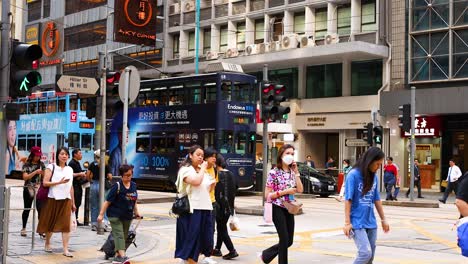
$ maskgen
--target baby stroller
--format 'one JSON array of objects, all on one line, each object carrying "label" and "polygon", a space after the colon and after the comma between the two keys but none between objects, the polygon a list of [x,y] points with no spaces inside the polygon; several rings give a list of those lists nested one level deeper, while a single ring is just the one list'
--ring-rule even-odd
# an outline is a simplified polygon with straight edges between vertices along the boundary
[{"label": "baby stroller", "polygon": [[[105,259],[107,260],[114,257],[116,253],[115,250],[115,244],[113,236],[111,231],[108,237],[104,244],[102,246],[100,250],[101,251],[105,253]],[[127,251],[129,247],[132,243],[136,248],[137,246],[135,242],[136,240],[136,230],[138,227],[142,219],[142,216],[141,218],[136,220],[137,221],[132,221],[132,224],[129,229],[127,237],[125,243],[125,247]]]}]

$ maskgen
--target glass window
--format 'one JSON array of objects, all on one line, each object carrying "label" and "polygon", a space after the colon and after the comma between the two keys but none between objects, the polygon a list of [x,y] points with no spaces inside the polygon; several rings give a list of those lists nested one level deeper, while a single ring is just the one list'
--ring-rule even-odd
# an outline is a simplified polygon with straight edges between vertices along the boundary
[{"label": "glass window", "polygon": [[92,141],[93,135],[91,134],[82,134],[82,141],[81,150],[91,150],[92,148]]},{"label": "glass window", "polygon": [[377,30],[376,15],[376,5],[375,0],[362,0],[361,5],[362,8],[361,13],[361,31],[364,32],[370,32],[375,31]]},{"label": "glass window", "polygon": [[219,51],[222,52],[226,52],[228,44],[228,27],[226,24],[225,26],[221,26],[220,31],[220,44]]},{"label": "glass window", "polygon": [[68,136],[68,147],[71,148],[80,148],[80,134],[78,133],[69,133]]},{"label": "glass window", "polygon": [[202,147],[204,148],[213,147],[215,143],[215,133],[213,132],[205,132],[203,136],[203,143]]},{"label": "glass window", "polygon": [[50,0],[43,0],[43,18],[48,18],[50,15]]},{"label": "glass window", "polygon": [[[298,98],[298,68],[285,68],[287,69],[270,70],[268,74],[269,80],[275,82],[285,85],[286,91],[282,93],[289,98]],[[257,77],[257,80],[263,80],[263,72],[256,72],[254,73],[249,73],[249,74]]]},{"label": "glass window", "polygon": [[238,154],[245,154],[247,150],[247,133],[245,132],[238,131],[236,134],[235,149],[235,153]]},{"label": "glass window", "polygon": [[[170,154],[174,152],[175,151],[176,143],[176,134],[174,133],[161,132],[151,133],[151,153],[160,154]],[[143,134],[147,134],[145,133],[140,133]]]},{"label": "glass window", "polygon": [[[65,28],[64,50],[66,51],[76,49],[102,44],[104,44],[106,40],[106,20],[101,20],[94,22],[90,23],[67,28]],[[76,2],[74,1],[66,1],[69,2]]]},{"label": "glass window", "polygon": [[378,91],[382,85],[382,60],[376,60],[374,61],[352,62],[351,67],[352,74],[351,79],[352,85],[352,89],[351,96],[370,95],[376,95]]},{"label": "glass window", "polygon": [[28,113],[31,114],[36,114],[38,109],[37,108],[37,103],[35,102],[30,102],[28,106]]},{"label": "glass window", "polygon": [[412,53],[411,64],[411,81],[437,80],[448,79],[449,77],[449,33],[445,31],[439,32],[423,34],[412,35],[411,42]]},{"label": "glass window", "polygon": [[233,86],[233,89],[234,97],[233,101],[237,101],[247,103],[254,103],[254,97],[253,90],[250,84],[246,83],[243,83],[235,82]]},{"label": "glass window", "polygon": [[65,1],[65,15],[66,15],[79,12],[85,10],[105,5],[107,2],[107,0],[100,0],[84,1],[80,1],[75,0],[73,1]]},{"label": "glass window", "polygon": [[189,36],[188,51],[188,55],[190,56],[194,56],[195,54],[195,32],[193,31],[191,32],[189,32]]},{"label": "glass window", "polygon": [[58,111],[61,112],[65,112],[66,110],[66,103],[65,99],[59,99],[58,102]]},{"label": "glass window", "polygon": [[237,44],[237,49],[242,50],[246,49],[245,48],[245,33],[246,27],[245,22],[241,22],[243,23],[237,23],[237,30],[236,34]]},{"label": "glass window", "polygon": [[148,152],[150,151],[149,146],[150,148],[150,133],[137,133],[136,138],[136,145],[137,149],[136,150],[137,153],[143,153]]},{"label": "glass window", "polygon": [[299,13],[295,13],[294,16],[294,33],[299,34],[304,34],[305,32],[305,12],[301,12]]},{"label": "glass window", "polygon": [[214,83],[207,83],[204,85],[205,95],[205,103],[211,103],[216,102],[216,94],[217,90],[216,83],[212,82]]},{"label": "glass window", "polygon": [[337,30],[339,35],[349,35],[351,30],[351,8],[349,4],[338,7],[337,12]]},{"label": "glass window", "polygon": [[188,91],[189,97],[189,104],[200,104],[202,99],[201,96],[201,83],[197,81],[198,82],[194,82],[186,83],[185,85],[186,89],[184,90]]},{"label": "glass window", "polygon": [[47,112],[51,113],[52,112],[56,112],[57,110],[56,111],[57,107],[57,100],[53,99],[49,100],[48,103],[47,108],[48,106]]},{"label": "glass window", "polygon": [[46,113],[47,111],[47,103],[46,101],[42,101],[38,103],[38,113]]},{"label": "glass window", "polygon": [[457,26],[460,25],[468,25],[468,0],[456,0],[458,1],[453,1],[453,24]]},{"label": "glass window", "polygon": [[261,10],[264,9],[265,5],[265,0],[250,0],[250,9],[251,13],[253,11]]},{"label": "glass window", "polygon": [[27,148],[27,139],[26,141],[27,135],[19,134],[21,135],[18,135],[17,145],[18,149],[18,151],[25,151],[29,150]]},{"label": "glass window", "polygon": [[209,51],[211,50],[211,30],[208,28],[206,28],[205,27],[203,35],[204,33],[203,50],[203,54],[205,54]]},{"label": "glass window", "polygon": [[263,19],[258,19],[260,20],[255,20],[255,44],[264,43],[264,36],[265,32],[264,21]]},{"label": "glass window", "polygon": [[220,134],[218,141],[219,149],[221,154],[232,153],[234,153],[233,134],[233,132],[228,130],[223,130]]},{"label": "glass window", "polygon": [[180,36],[179,34],[175,34],[177,35],[173,35],[173,57],[174,59],[179,58]]},{"label": "glass window", "polygon": [[315,38],[324,38],[327,32],[327,8],[321,8],[315,10]]},{"label": "glass window", "polygon": [[232,3],[232,15],[235,15],[244,14],[246,10],[246,2],[244,1],[239,1],[241,2],[236,2]]},{"label": "glass window", "polygon": [[28,22],[29,22],[40,19],[41,17],[41,1],[36,1],[34,2],[28,3]]},{"label": "glass window", "polygon": [[229,81],[223,81],[223,83],[221,85],[221,92],[222,100],[229,101],[231,101],[232,97],[231,96],[232,91],[231,82]]},{"label": "glass window", "polygon": [[272,19],[274,19],[273,28],[273,41],[280,41],[284,33],[283,30],[283,13],[279,14],[277,14],[272,16]]},{"label": "glass window", "polygon": [[70,110],[78,110],[78,98],[70,96],[70,101],[69,99],[70,106]]},{"label": "glass window", "polygon": [[413,1],[412,31],[416,31],[425,30],[431,29],[444,28],[449,26],[449,1],[431,1],[430,5],[426,2],[425,4],[418,1]]},{"label": "glass window", "polygon": [[453,78],[467,78],[468,76],[468,29],[462,30],[457,30],[453,32],[453,60],[452,64],[453,70],[452,69],[453,74]]},{"label": "glass window", "polygon": [[306,92],[306,97],[309,98],[337,97],[342,96],[342,63],[338,64],[334,64],[311,66],[307,67]]}]

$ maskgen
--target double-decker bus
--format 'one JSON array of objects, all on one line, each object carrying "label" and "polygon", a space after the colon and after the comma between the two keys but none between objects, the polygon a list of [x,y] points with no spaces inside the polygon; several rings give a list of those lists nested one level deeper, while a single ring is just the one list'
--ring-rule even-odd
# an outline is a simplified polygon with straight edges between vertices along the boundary
[{"label": "double-decker bus", "polygon": [[82,150],[83,157],[81,161],[81,166],[86,161],[91,162],[94,160],[93,151],[93,139],[95,131],[95,119],[88,119],[86,116],[86,99],[81,99],[75,94],[57,93],[54,91],[48,91],[35,93],[28,97],[15,99],[13,102],[17,103],[20,110],[20,116],[18,121],[9,121],[9,130],[16,128],[16,150],[14,154],[16,160],[14,168],[7,168],[8,175],[13,171],[18,171],[22,169],[22,164],[27,156],[29,156],[31,147],[38,146],[42,148],[42,155],[41,160],[46,164],[55,162],[56,151],[58,147],[64,146],[69,148],[71,154],[72,149],[79,148]]},{"label": "double-decker bus", "polygon": [[257,81],[255,77],[244,73],[226,72],[219,72],[182,77],[176,77],[141,81],[139,96],[128,111],[128,134],[122,139],[122,112],[116,114],[111,125],[109,143],[110,165],[115,175],[122,159],[121,148],[122,141],[126,145],[126,159],[127,163],[134,165],[134,179],[138,182],[140,187],[148,189],[173,189],[180,163],[187,154],[190,146],[197,144],[203,147],[213,147],[225,157],[227,164],[227,169],[233,172],[241,189],[248,189],[253,187],[254,181],[253,177],[255,160],[256,124],[255,116],[256,112],[255,95]]}]

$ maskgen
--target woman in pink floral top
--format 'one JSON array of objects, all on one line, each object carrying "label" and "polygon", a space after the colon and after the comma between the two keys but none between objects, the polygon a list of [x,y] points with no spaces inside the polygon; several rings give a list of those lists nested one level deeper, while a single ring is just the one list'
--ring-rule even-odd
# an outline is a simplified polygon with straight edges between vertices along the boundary
[{"label": "woman in pink floral top", "polygon": [[265,193],[267,201],[269,198],[273,204],[272,216],[279,238],[279,243],[263,251],[260,256],[263,263],[270,263],[278,255],[278,264],[288,264],[288,248],[293,244],[294,228],[294,215],[288,213],[287,209],[284,207],[283,202],[294,200],[294,193],[303,193],[303,188],[296,162],[294,160],[294,153],[295,149],[292,145],[286,144],[281,147],[278,152],[277,167],[273,168],[268,174]]}]

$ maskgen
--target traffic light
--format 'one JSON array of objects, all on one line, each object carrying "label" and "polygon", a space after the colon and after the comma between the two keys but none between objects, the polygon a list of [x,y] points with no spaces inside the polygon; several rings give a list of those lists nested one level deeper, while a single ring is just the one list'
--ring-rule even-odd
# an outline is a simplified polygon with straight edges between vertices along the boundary
[{"label": "traffic light", "polygon": [[40,84],[42,80],[41,76],[38,72],[33,70],[33,62],[41,58],[42,56],[42,48],[38,45],[33,45],[24,43],[14,40],[13,45],[12,55],[10,63],[10,83],[9,96],[13,98],[29,96],[32,92],[32,88]]},{"label": "traffic light", "polygon": [[411,105],[409,104],[405,104],[401,106],[399,106],[399,118],[398,116],[399,122],[399,126],[406,132],[410,132],[411,128]]},{"label": "traffic light", "polygon": [[286,91],[286,87],[284,85],[278,84],[274,86],[274,98],[273,105],[277,107],[277,112],[273,115],[275,116],[274,120],[278,120],[287,118],[287,114],[290,112],[290,107],[287,107],[281,106],[281,102],[282,102],[286,101],[287,97],[281,94]]},{"label": "traffic light", "polygon": [[262,99],[261,108],[261,118],[264,122],[268,122],[268,120],[272,118],[274,114],[276,114],[278,111],[277,107],[273,105],[274,99],[274,84],[270,83],[262,83],[262,94],[261,101]]},{"label": "traffic light", "polygon": [[378,144],[381,145],[382,145],[383,135],[383,127],[381,126],[375,126],[373,129],[374,134],[373,139],[373,140],[376,146]]},{"label": "traffic light", "polygon": [[363,139],[371,146],[373,146],[373,123],[367,123],[364,127],[365,129],[363,135]]},{"label": "traffic light", "polygon": [[119,72],[115,72],[111,71],[113,72],[107,72],[106,75],[106,79],[107,87],[106,94],[112,96],[117,96],[119,92],[118,91],[118,85],[117,86],[116,83],[118,84],[119,81],[121,76],[121,73]]},{"label": "traffic light", "polygon": [[95,118],[96,116],[97,98],[98,97],[88,97],[90,98],[86,98],[86,117],[89,119]]}]

